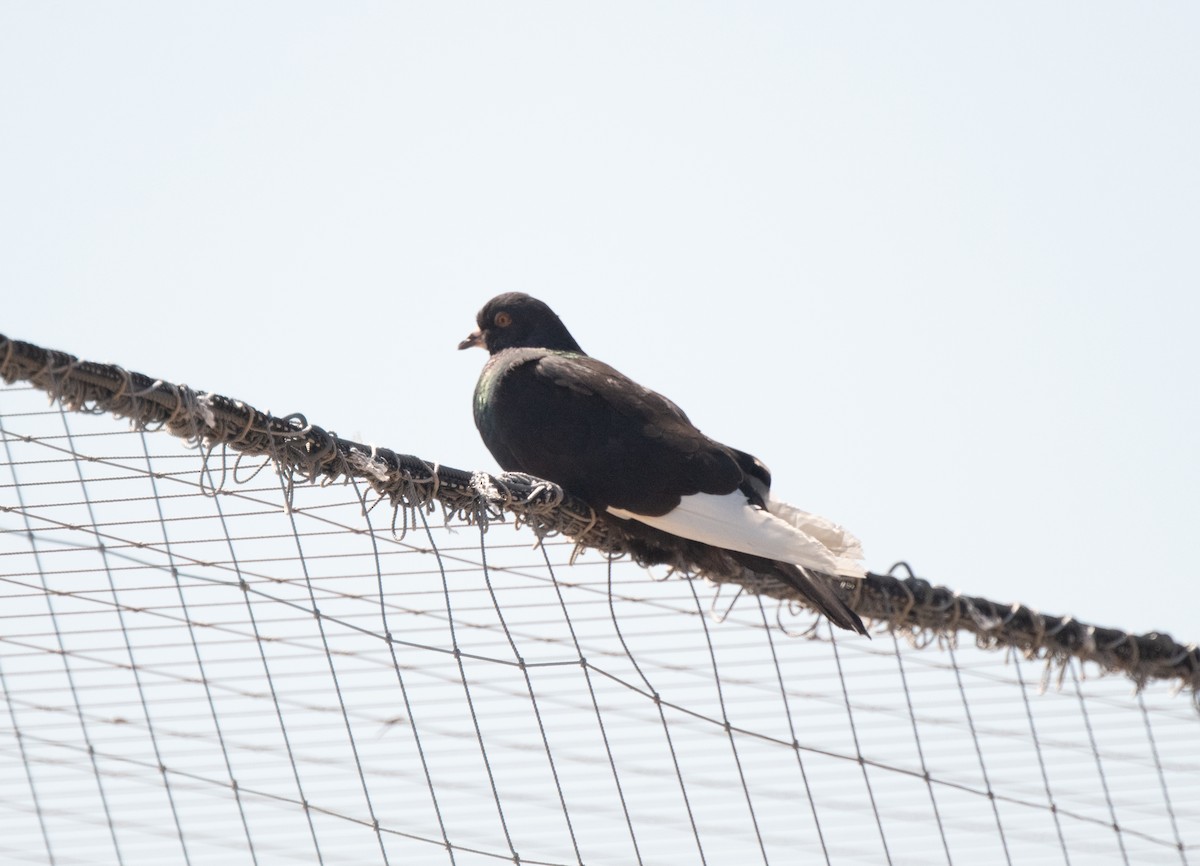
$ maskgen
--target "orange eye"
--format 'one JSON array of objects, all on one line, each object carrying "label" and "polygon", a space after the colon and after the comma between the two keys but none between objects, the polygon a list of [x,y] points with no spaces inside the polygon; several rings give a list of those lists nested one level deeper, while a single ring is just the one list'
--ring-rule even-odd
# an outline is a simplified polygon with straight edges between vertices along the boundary
[{"label": "orange eye", "polygon": [[494,318],[494,324],[499,327],[505,328],[511,325],[512,321],[511,315],[507,312],[502,311],[496,314]]}]

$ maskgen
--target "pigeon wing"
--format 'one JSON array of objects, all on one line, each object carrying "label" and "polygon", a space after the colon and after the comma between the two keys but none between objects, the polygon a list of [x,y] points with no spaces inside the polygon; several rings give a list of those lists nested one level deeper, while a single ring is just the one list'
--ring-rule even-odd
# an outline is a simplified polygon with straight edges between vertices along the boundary
[{"label": "pigeon wing", "polygon": [[684,496],[700,493],[725,494],[739,489],[744,477],[733,452],[703,435],[670,399],[639,385],[605,363],[579,354],[547,352],[516,361],[495,383],[481,430],[485,443],[504,469],[532,474],[558,483],[601,510],[610,506],[641,515],[663,515],[675,508]]}]

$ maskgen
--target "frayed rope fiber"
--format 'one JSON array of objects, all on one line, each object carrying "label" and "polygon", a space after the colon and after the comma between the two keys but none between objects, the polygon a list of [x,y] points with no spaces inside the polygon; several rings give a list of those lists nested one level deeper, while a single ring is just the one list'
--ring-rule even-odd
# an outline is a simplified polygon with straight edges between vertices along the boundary
[{"label": "frayed rope fiber", "polygon": [[[0,336],[0,375],[7,383],[28,382],[70,411],[126,417],[139,430],[164,430],[210,452],[219,447],[272,460],[291,485],[359,479],[404,515],[440,504],[448,513],[482,525],[509,515],[541,536],[565,535],[582,548],[591,548],[613,556],[628,555],[645,565],[650,559],[636,540],[556,485],[526,476],[463,471],[385,449],[349,441],[307,421],[302,414],[275,417],[243,402],[116,367]],[[905,635],[915,644],[971,633],[982,648],[1017,650],[1029,658],[1046,658],[1048,665],[1075,659],[1093,662],[1105,670],[1127,674],[1139,688],[1152,680],[1175,680],[1179,686],[1200,694],[1200,649],[1159,633],[1138,635],[1039,613],[1021,604],[1006,604],[959,594],[911,575],[904,578],[872,573],[860,582],[842,585],[845,600],[859,615]],[[800,602],[793,589],[769,577],[757,574],[720,555],[697,556],[694,546],[681,541],[677,549],[655,551],[653,562],[665,562],[677,570],[789,602]]]}]

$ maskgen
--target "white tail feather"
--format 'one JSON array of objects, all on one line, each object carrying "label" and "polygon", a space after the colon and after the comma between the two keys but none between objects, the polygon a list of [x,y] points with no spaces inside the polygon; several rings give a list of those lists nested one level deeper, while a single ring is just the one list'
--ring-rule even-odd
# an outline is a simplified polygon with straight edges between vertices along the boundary
[{"label": "white tail feather", "polygon": [[795,506],[772,497],[767,502],[768,510],[802,532],[813,537],[825,546],[837,563],[836,575],[863,578],[866,572],[861,563],[864,556],[861,541],[843,527],[821,516],[806,512]]},{"label": "white tail feather", "polygon": [[623,519],[633,519],[674,535],[727,549],[793,564],[825,573],[849,577],[862,577],[865,573],[858,561],[862,554],[861,546],[854,537],[832,522],[773,499],[769,511],[750,505],[742,493],[736,491],[728,495],[698,494],[683,497],[680,505],[665,515],[654,517],[609,507],[608,512]]}]

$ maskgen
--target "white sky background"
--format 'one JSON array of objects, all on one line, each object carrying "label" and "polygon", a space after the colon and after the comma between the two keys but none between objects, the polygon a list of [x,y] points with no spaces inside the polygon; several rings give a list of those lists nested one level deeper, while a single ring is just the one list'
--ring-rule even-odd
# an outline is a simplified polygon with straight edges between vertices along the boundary
[{"label": "white sky background", "polygon": [[246,400],[280,415],[295,411],[336,432],[463,468],[495,468],[472,426],[469,397],[484,354],[454,351],[483,302],[500,291],[525,290],[552,304],[588,351],[677,401],[708,434],[762,457],[782,497],[843,522],[862,537],[873,569],[904,558],[932,582],[1106,625],[1199,639],[1195,541],[1200,514],[1200,338],[1200,51],[1200,6],[1182,3],[535,4],[1,3],[0,18],[0,333]]}]

